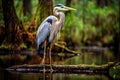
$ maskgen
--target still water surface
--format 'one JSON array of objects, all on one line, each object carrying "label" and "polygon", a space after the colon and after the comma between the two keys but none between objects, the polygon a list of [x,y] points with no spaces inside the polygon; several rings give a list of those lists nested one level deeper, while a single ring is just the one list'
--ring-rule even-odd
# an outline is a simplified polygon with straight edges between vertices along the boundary
[{"label": "still water surface", "polygon": [[[101,75],[95,74],[89,74],[77,73],[79,74],[75,73],[27,73],[13,72],[9,72],[4,70],[0,70],[0,80],[113,80],[113,78],[111,78],[108,74],[107,76],[105,75],[99,74]],[[114,61],[114,57],[112,52],[108,50],[103,50],[105,51],[91,52],[92,51],[88,52],[82,52],[82,54],[80,55],[72,56],[68,57],[62,56],[64,57],[54,58],[53,57],[55,57],[56,56],[52,56],[52,57],[53,61],[52,59],[53,63],[53,64],[60,65],[78,65],[83,64],[96,65],[100,65],[105,64],[109,62]],[[62,53],[65,54],[67,53]]]},{"label": "still water surface", "polygon": [[95,75],[87,74],[77,74],[63,73],[15,73],[17,72],[13,73],[15,72],[0,71],[0,80],[113,80],[104,75],[96,75],[94,74]]}]

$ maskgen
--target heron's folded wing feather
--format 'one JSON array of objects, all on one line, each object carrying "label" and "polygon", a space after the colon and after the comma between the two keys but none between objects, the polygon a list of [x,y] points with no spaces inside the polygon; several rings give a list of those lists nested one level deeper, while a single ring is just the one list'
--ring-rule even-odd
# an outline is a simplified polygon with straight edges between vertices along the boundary
[{"label": "heron's folded wing feather", "polygon": [[36,37],[37,41],[37,49],[39,49],[39,47],[44,41],[45,40],[47,39],[50,34],[50,25],[51,27],[50,23],[46,22],[44,24],[39,27],[42,27],[41,31],[40,29]]}]

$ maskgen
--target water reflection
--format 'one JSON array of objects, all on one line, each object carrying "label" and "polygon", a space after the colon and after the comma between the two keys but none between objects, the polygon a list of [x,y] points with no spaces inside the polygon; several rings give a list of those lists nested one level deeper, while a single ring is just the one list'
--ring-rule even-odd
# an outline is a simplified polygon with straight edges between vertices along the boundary
[{"label": "water reflection", "polygon": [[[92,52],[88,51],[89,52],[84,51],[78,56],[72,55],[74,54],[66,53],[52,53],[52,64],[61,65],[72,65],[87,64],[95,64],[97,65],[106,64],[106,63],[115,61],[114,55],[111,51],[107,50],[103,50],[105,51]],[[32,55],[30,54],[25,55],[21,55],[21,51],[19,55],[19,53],[6,55],[0,55],[0,67],[9,67],[14,65],[27,64],[40,64],[42,63],[43,55],[41,54],[37,55],[39,54],[35,54],[33,51]],[[46,60],[45,58],[46,64],[49,64],[49,55],[46,55]]]},{"label": "water reflection", "polygon": [[0,80],[113,80],[108,77],[104,75],[89,74],[78,74],[64,73],[51,73],[53,72],[47,73],[22,73],[12,72],[8,72],[4,70],[1,71],[0,69]]},{"label": "water reflection", "polygon": [[[61,73],[51,73],[53,72],[47,73],[22,73],[12,72],[8,72],[4,70],[0,70],[0,80],[114,80],[108,75],[104,75],[88,74],[77,74]],[[73,55],[67,55],[70,53],[64,53],[56,54],[52,53],[52,64],[59,65],[72,65],[87,64],[94,65],[94,64],[98,65],[105,64],[109,62],[114,61],[114,56],[112,52],[108,50],[104,50],[104,51],[93,52],[89,51],[88,52],[84,51],[80,54],[82,55],[77,56]],[[43,55],[39,55],[35,54],[31,55],[22,55],[22,56],[18,54],[16,55],[0,55],[0,67],[7,67],[15,65],[24,64],[41,64],[42,59]],[[49,64],[49,55],[47,59],[46,57],[46,64]]]},{"label": "water reflection", "polygon": [[70,58],[65,61],[65,64],[69,65],[74,64],[74,65],[83,64],[97,65],[107,64],[106,63],[110,62],[114,62],[114,57],[112,53],[107,51],[108,50],[104,51],[99,52],[101,51],[94,53],[96,52],[82,52],[82,54],[78,56],[75,56]]}]

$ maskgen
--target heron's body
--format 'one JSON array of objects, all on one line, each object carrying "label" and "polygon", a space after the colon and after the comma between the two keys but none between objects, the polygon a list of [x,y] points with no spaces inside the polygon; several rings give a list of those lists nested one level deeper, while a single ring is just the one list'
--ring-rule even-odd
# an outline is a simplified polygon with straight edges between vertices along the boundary
[{"label": "heron's body", "polygon": [[[39,48],[44,46],[42,45],[45,40],[47,41],[47,45],[49,42],[50,44],[53,39],[53,38],[54,37],[50,38],[50,34],[54,31],[50,28],[54,27],[52,26],[56,24],[54,23],[58,21],[58,19],[54,16],[50,16],[48,17],[43,21],[38,29],[36,36],[37,36],[36,39],[38,44],[37,45],[37,49],[41,49]],[[52,40],[50,40],[51,38]],[[52,30],[52,31],[51,32],[51,30]]]},{"label": "heron's body", "polygon": [[[43,21],[38,29],[37,33],[36,37],[37,35],[36,39],[38,44],[37,45],[37,49],[43,48],[43,43],[46,39],[47,43],[47,46],[49,46],[49,44],[50,44],[54,41],[56,37],[58,32],[60,31],[62,26],[63,26],[65,18],[64,15],[65,14],[61,12],[59,15],[60,16],[60,20],[59,20],[54,16],[52,15],[48,17]],[[62,14],[62,18],[61,16]]]},{"label": "heron's body", "polygon": [[[51,63],[51,45],[55,39],[58,33],[58,31],[59,33],[63,25],[65,20],[65,16],[63,12],[59,12],[59,10],[65,11],[70,10],[75,10],[75,9],[68,7],[65,6],[61,4],[59,4],[55,6],[53,11],[54,15],[56,15],[54,16],[52,15],[48,17],[42,22],[37,31],[36,38],[37,44],[37,48],[40,52],[40,50],[44,50],[44,52],[43,65],[45,62],[45,58],[46,48],[50,46],[50,52],[49,50],[50,54],[50,65]],[[54,17],[57,16],[60,18],[58,20],[57,17]]]}]

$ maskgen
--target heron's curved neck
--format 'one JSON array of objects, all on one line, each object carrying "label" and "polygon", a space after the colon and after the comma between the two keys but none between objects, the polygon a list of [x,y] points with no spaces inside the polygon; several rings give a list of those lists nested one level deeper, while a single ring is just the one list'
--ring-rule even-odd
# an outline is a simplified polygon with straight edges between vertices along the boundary
[{"label": "heron's curved neck", "polygon": [[59,22],[63,25],[65,18],[65,14],[61,12],[59,12],[59,18],[60,16]]},{"label": "heron's curved neck", "polygon": [[65,14],[62,12],[58,12],[58,10],[54,9],[54,15],[59,16],[59,21],[58,22],[60,25],[61,27],[63,25],[65,18]]}]

